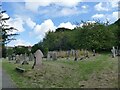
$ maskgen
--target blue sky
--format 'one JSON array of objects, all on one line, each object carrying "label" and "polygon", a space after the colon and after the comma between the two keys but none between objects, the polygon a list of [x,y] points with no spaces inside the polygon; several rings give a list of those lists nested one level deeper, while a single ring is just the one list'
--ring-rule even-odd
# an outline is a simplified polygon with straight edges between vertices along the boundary
[{"label": "blue sky", "polygon": [[3,0],[2,4],[2,8],[8,12],[2,16],[6,17],[10,16],[11,17],[9,21],[7,23],[11,26],[13,26],[19,30],[12,33],[19,33],[20,35],[15,38],[18,40],[12,42],[8,44],[8,46],[21,45],[33,45],[37,43],[42,40],[45,36],[45,33],[49,31],[49,30],[54,31],[55,31],[56,28],[60,27],[64,27],[72,29],[76,26],[75,23],[78,22],[80,23],[81,20],[86,21],[90,20],[89,21],[93,22],[98,19],[104,22],[107,20],[109,20],[111,24],[112,23],[118,19],[118,6],[116,1],[118,1],[119,0],[115,0],[113,3],[112,1],[108,2],[86,2],[79,0],[36,0],[36,2],[32,1],[25,0],[20,2],[15,1],[11,2],[8,0],[5,3]]}]

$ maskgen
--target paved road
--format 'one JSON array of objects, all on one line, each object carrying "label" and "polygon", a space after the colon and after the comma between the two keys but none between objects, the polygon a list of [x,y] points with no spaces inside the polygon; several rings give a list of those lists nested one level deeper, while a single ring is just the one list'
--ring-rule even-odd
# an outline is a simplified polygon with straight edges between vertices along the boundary
[{"label": "paved road", "polygon": [[0,90],[2,86],[2,88],[16,88],[15,84],[14,83],[8,74],[3,70],[2,69],[0,65]]}]

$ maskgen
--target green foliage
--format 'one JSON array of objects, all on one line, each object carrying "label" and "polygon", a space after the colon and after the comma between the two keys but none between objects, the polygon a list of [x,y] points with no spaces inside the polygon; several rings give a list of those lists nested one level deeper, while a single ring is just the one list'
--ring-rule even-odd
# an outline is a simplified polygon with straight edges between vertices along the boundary
[{"label": "green foliage", "polygon": [[120,44],[120,30],[118,29],[118,25],[120,20],[118,20],[118,21],[111,25],[108,25],[108,21],[107,23],[100,23],[100,21],[96,21],[95,23],[82,22],[85,24],[81,27],[75,27],[77,28],[70,30],[72,29],[61,28],[57,28],[55,32],[51,32],[51,31],[48,32],[43,40],[44,41],[39,42],[39,43],[34,45],[33,47],[33,51],[37,50],[38,48],[41,49],[46,55],[46,53],[49,49],[50,51],[57,50],[59,51],[60,50],[78,49],[85,49],[92,50],[94,49],[98,51],[110,51],[110,49],[114,46],[119,46]]},{"label": "green foliage", "polygon": [[28,47],[22,46],[18,47],[20,46],[16,46],[15,48],[14,46],[14,53],[16,54],[20,54],[18,55],[22,54],[26,54],[24,53],[29,54],[30,53],[28,49]]},{"label": "green foliage", "polygon": [[[0,44],[2,44],[2,57],[4,57],[5,59],[6,55],[6,49],[5,44],[9,43],[10,41],[15,40],[14,36],[19,35],[15,33],[11,33],[15,30],[18,30],[13,27],[10,27],[10,26],[6,24],[6,21],[10,19],[10,17],[5,18],[4,19],[3,14],[7,12],[6,11],[2,11],[0,8],[0,35],[3,37],[0,37]],[[1,4],[0,6],[1,8]],[[9,33],[8,34],[8,32],[9,32]]]}]

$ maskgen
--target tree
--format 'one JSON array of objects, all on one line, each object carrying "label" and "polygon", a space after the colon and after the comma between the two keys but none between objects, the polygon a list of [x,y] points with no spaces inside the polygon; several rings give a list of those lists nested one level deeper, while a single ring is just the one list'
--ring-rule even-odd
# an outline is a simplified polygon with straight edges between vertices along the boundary
[{"label": "tree", "polygon": [[[4,57],[5,59],[6,55],[6,49],[5,45],[9,43],[10,41],[15,40],[14,36],[19,35],[15,33],[11,33],[15,30],[18,30],[13,27],[10,27],[10,26],[6,24],[7,20],[11,19],[9,18],[11,17],[3,17],[3,14],[7,12],[5,10],[4,12],[1,8],[0,13],[0,31],[1,37],[0,38],[1,42],[0,42],[2,46],[2,57]],[[2,7],[1,5],[0,7]],[[9,32],[9,33],[8,34],[8,32]]]}]

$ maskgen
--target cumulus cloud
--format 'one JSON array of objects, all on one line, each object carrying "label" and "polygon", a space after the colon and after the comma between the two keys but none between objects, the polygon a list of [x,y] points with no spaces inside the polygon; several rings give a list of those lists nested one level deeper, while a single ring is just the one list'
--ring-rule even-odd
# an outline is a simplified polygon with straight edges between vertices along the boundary
[{"label": "cumulus cloud", "polygon": [[46,20],[42,23],[40,25],[38,24],[35,26],[34,31],[35,34],[38,35],[38,38],[43,39],[43,37],[44,37],[46,32],[51,31],[55,31],[56,28],[54,24],[51,19],[47,19],[49,20]]},{"label": "cumulus cloud", "polygon": [[70,9],[72,8],[63,8],[58,15],[60,14],[60,16],[66,16],[75,14],[79,14],[79,11],[75,8]]},{"label": "cumulus cloud", "polygon": [[26,21],[26,23],[32,30],[36,24],[37,23],[33,22],[31,18],[28,18]]},{"label": "cumulus cloud", "polygon": [[104,17],[104,14],[96,14],[91,17],[94,19],[99,19]]},{"label": "cumulus cloud", "polygon": [[10,18],[7,22],[7,24],[11,27],[13,27],[17,29],[17,30],[12,31],[14,32],[7,32],[10,33],[14,33],[12,34],[17,33],[19,33],[25,31],[25,30],[23,26],[25,22],[24,23],[23,19],[16,15],[15,18]]},{"label": "cumulus cloud", "polygon": [[101,2],[95,5],[95,9],[98,11],[109,11],[108,4],[109,3],[105,3]]},{"label": "cumulus cloud", "polygon": [[[63,8],[61,9],[65,8],[66,11],[66,7],[67,8],[69,8],[76,7],[79,3],[81,0],[70,0],[72,1],[66,0],[43,0],[45,1],[40,0],[38,1],[32,0],[29,2],[25,2],[25,8],[33,12],[39,12],[39,9],[43,7],[46,7],[52,5],[57,6]],[[55,11],[54,9],[57,9],[55,8],[52,9]],[[64,13],[65,11],[61,11]],[[58,11],[60,10],[55,10]],[[71,12],[70,9],[69,11]],[[42,10],[41,13],[43,12]],[[67,9],[67,10],[68,10],[69,9]],[[44,9],[44,11],[45,11],[45,10]],[[48,11],[47,10],[47,12],[48,12]],[[65,13],[65,15],[66,15],[66,14]]]},{"label": "cumulus cloud", "polygon": [[[78,5],[79,2],[83,0],[70,0],[72,1],[68,0],[43,0],[45,1],[41,0],[28,0],[30,1],[26,0],[25,0],[26,2],[26,6],[30,8],[32,7],[29,7],[34,4],[36,4],[36,8],[42,6],[49,6],[51,4],[55,4],[60,6],[73,7],[77,5]],[[33,8],[35,7],[33,6],[32,6]],[[30,5],[30,4],[31,4],[31,5]]]},{"label": "cumulus cloud", "polygon": [[[43,23],[39,24],[37,24],[29,18],[28,20],[29,20],[33,23],[35,24],[32,26],[28,26],[32,29],[34,30],[32,31],[30,31],[29,34],[31,36],[33,36],[33,34],[37,37],[35,38],[42,40],[45,36],[45,34],[49,31],[56,31],[54,30],[60,27],[62,27],[70,29],[73,29],[77,26],[70,23],[71,22],[61,23],[57,26],[55,26],[54,22],[50,19],[45,20]],[[34,26],[34,28],[32,27]],[[27,22],[28,22],[28,21],[27,20]]]},{"label": "cumulus cloud", "polygon": [[120,12],[116,11],[117,12],[113,12],[110,14],[96,14],[91,17],[93,19],[99,19],[103,21],[104,22],[106,22],[107,19],[110,23],[116,22],[114,21],[118,20],[119,17],[120,19],[119,13],[120,15]]},{"label": "cumulus cloud", "polygon": [[117,8],[118,6],[118,4],[119,0],[109,0],[106,2],[100,2],[93,7],[98,11],[108,11],[114,9],[112,8]]},{"label": "cumulus cloud", "polygon": [[73,25],[69,22],[65,22],[67,23],[62,23],[57,27],[62,27],[70,29],[74,29],[76,26],[77,25]]}]

